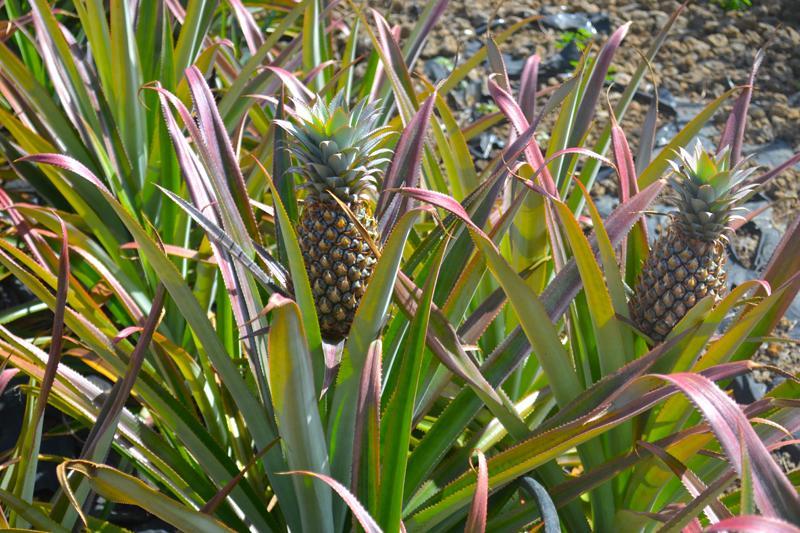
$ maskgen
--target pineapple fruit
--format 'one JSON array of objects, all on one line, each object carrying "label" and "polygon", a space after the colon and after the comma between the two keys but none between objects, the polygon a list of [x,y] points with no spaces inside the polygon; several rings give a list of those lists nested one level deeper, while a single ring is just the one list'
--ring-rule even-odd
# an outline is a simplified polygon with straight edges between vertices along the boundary
[{"label": "pineapple fruit", "polygon": [[630,304],[632,317],[638,328],[656,342],[661,342],[696,303],[709,295],[719,300],[726,290],[726,275],[724,267],[727,258],[725,248],[730,221],[743,209],[738,206],[752,193],[754,186],[746,184],[745,180],[755,169],[742,170],[741,163],[731,168],[729,148],[725,148],[716,156],[703,150],[698,141],[692,154],[681,148],[678,161],[669,161],[674,171],[669,181],[673,191],[671,202],[678,210],[670,215],[669,225],[656,241],[643,267]]},{"label": "pineapple fruit", "polygon": [[[363,227],[374,245],[379,242],[378,228],[372,213],[378,181],[390,150],[379,147],[390,129],[377,127],[380,111],[378,104],[361,101],[350,110],[341,92],[328,104],[318,96],[311,106],[299,101],[294,102],[296,122],[277,121],[289,134],[292,140],[289,148],[299,163],[291,169],[303,177],[302,188],[307,191],[297,230],[298,236],[314,298],[322,336],[326,341],[335,343],[347,336],[357,308],[372,274],[377,258],[370,244],[351,216]],[[350,214],[335,200],[334,196],[348,208]]]}]

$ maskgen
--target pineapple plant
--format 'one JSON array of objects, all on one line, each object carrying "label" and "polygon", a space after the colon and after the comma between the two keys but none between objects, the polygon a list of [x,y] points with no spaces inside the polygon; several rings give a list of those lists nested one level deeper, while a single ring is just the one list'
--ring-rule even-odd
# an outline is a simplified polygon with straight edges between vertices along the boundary
[{"label": "pineapple plant", "polygon": [[346,337],[377,260],[376,253],[379,234],[372,207],[389,149],[380,146],[390,129],[377,126],[381,109],[377,102],[361,101],[349,110],[343,93],[339,93],[328,105],[321,96],[309,105],[295,99],[295,123],[277,120],[293,139],[289,148],[297,160],[297,165],[289,169],[303,176],[301,188],[307,192],[297,228],[298,236],[314,298],[322,336],[328,342],[336,343]]},{"label": "pineapple plant", "polygon": [[743,209],[739,205],[752,193],[754,186],[744,181],[755,169],[742,169],[742,161],[731,167],[729,146],[715,155],[704,150],[698,140],[692,154],[681,148],[677,161],[670,161],[673,171],[669,180],[673,192],[670,201],[677,210],[671,214],[668,226],[656,241],[645,263],[635,288],[631,304],[632,316],[637,326],[655,342],[661,342],[696,303],[709,295],[718,300],[726,291],[726,273],[724,268],[727,257],[725,249],[732,219]]}]

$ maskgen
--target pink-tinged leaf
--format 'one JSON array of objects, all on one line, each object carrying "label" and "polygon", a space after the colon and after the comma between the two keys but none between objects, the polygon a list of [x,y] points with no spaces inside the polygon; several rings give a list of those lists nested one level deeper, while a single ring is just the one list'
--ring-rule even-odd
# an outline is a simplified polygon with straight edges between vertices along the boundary
[{"label": "pink-tinged leaf", "polygon": [[477,477],[477,481],[475,491],[466,524],[464,529],[465,533],[483,533],[486,531],[487,511],[489,485],[488,480],[488,471],[486,458],[482,451],[476,449],[476,455],[478,460]]},{"label": "pink-tinged leaf", "polygon": [[789,439],[791,440],[782,441],[767,447],[770,452],[774,452],[784,447],[789,446],[795,446],[800,444],[800,439]]},{"label": "pink-tinged leaf", "polygon": [[[48,264],[39,248],[40,246],[44,249],[49,249],[49,244],[36,233],[31,231],[31,226],[18,210],[17,207],[4,189],[0,188],[0,210],[8,213],[9,217],[14,225],[18,236],[22,238],[32,254],[39,264],[46,267]],[[10,165],[14,168],[14,162]]]},{"label": "pink-tinged leaf", "polygon": [[[500,312],[507,302],[507,298],[503,289],[499,287],[476,308],[462,323],[459,327],[458,332],[459,336],[468,344],[473,344],[477,342],[493,320]],[[537,265],[534,265],[517,274],[525,281],[535,269]]]},{"label": "pink-tinged leaf", "polygon": [[260,461],[263,456],[276,444],[280,441],[276,438],[252,457],[247,465],[246,465],[223,487],[210,499],[206,503],[200,510],[201,512],[213,515],[217,509],[225,500],[241,481],[249,470]]},{"label": "pink-tinged leaf", "polygon": [[[207,210],[210,220],[224,230],[230,241],[240,246],[245,252],[244,257],[250,257],[261,238],[250,204],[239,163],[209,87],[198,68],[192,66],[184,72],[197,115],[197,121],[190,115],[180,100],[157,87],[168,128],[180,164],[195,206]],[[260,309],[259,298],[251,281],[238,270],[246,267],[237,263],[217,244],[212,244],[225,287],[231,300],[236,322],[243,331],[248,350],[259,351],[253,329],[253,319],[261,321],[257,314]],[[194,144],[194,150],[178,128],[168,104],[172,103],[181,116]],[[260,388],[266,389],[265,370],[259,357],[250,359]],[[314,360],[322,367],[321,341],[315,344],[314,329],[309,327],[311,350],[320,356]],[[322,381],[322,370],[319,370],[319,385]]]},{"label": "pink-tinged leaf", "polygon": [[[619,473],[632,467],[647,457],[643,454],[634,452],[606,461],[603,465],[586,471],[578,478],[570,479],[552,488],[551,492],[554,500],[559,507],[606,481],[613,478]],[[674,433],[653,443],[656,446],[667,449],[694,435],[707,432],[708,428],[704,425],[699,425]],[[772,411],[775,407],[776,399],[767,397],[763,399],[743,407],[748,418],[753,419],[758,415]],[[790,432],[800,430],[800,414],[797,409],[785,408],[778,412],[781,420]],[[774,448],[785,435],[784,431],[774,430],[768,430],[762,438],[770,451]],[[716,479],[709,487],[705,493],[713,491],[717,482],[723,489],[737,476],[731,467],[726,472]]]},{"label": "pink-tinged leaf", "polygon": [[268,66],[265,69],[274,73],[283,83],[288,90],[292,98],[299,100],[304,103],[308,103],[314,99],[315,95],[293,74],[287,70],[280,67]]},{"label": "pink-tinged leaf", "polygon": [[98,188],[102,190],[107,190],[105,186],[97,177],[93,172],[80,162],[73,158],[65,155],[52,154],[35,154],[22,157],[17,161],[27,161],[52,165],[75,173],[89,181]]},{"label": "pink-tinged leaf", "polygon": [[376,217],[380,220],[381,235],[388,235],[396,220],[409,209],[408,201],[393,194],[391,190],[402,186],[411,187],[417,186],[421,169],[421,163],[427,129],[435,102],[435,95],[431,95],[425,101],[402,132],[383,183],[376,207]]},{"label": "pink-tinged leaf", "polygon": [[330,386],[334,383],[338,369],[338,366],[341,360],[342,350],[341,344],[333,345],[323,341],[323,349],[325,364],[325,373],[320,396],[324,396],[328,390]]},{"label": "pink-tinged leaf", "polygon": [[[444,312],[436,304],[431,304],[431,312],[429,328],[426,334],[427,346],[447,369],[470,385],[488,408],[494,412],[502,406],[502,400],[480,371],[477,364],[467,353],[453,326],[448,320]],[[404,273],[400,270],[395,287],[395,300],[409,318],[413,318],[418,313],[418,304],[424,292]]]},{"label": "pink-tinged leaf", "polygon": [[418,58],[431,31],[445,12],[450,0],[437,0],[435,4],[430,9],[426,16],[419,21],[420,26],[412,31],[411,39],[405,47],[406,53],[405,60],[409,69],[413,68],[415,63]]},{"label": "pink-tinged leaf", "polygon": [[[592,412],[564,424],[555,429],[536,434],[527,440],[497,453],[488,460],[490,485],[498,488],[524,475],[565,451],[607,432],[632,418],[649,410],[678,391],[674,386],[653,387],[666,378],[662,376],[648,375],[626,385],[606,402]],[[437,502],[419,511],[406,520],[414,529],[433,528],[444,520],[443,511],[448,510],[467,507],[477,480],[474,472],[467,472],[441,489]],[[727,379],[749,370],[748,362],[740,362],[712,368],[702,372],[699,379],[706,377],[713,380]],[[716,390],[729,401],[722,392]]]},{"label": "pink-tinged leaf", "polygon": [[[148,315],[142,327],[142,333],[131,355],[123,378],[115,383],[104,403],[96,423],[92,428],[85,442],[81,452],[80,458],[85,459],[96,458],[98,445],[105,440],[109,434],[116,432],[120,419],[119,415],[123,410],[138,377],[140,369],[149,350],[151,340],[160,320],[166,293],[164,286],[159,284]],[[101,456],[104,460],[108,452],[107,448],[101,451]]]},{"label": "pink-tinged leaf", "polygon": [[520,150],[524,149],[526,158],[533,169],[541,169],[542,184],[547,192],[554,197],[558,197],[557,188],[546,165],[540,148],[533,135],[533,131],[538,124],[538,120],[530,124],[525,115],[511,95],[499,85],[490,77],[488,84],[490,93],[495,102],[508,119],[518,136],[503,156],[510,153],[513,157],[504,157],[504,161],[511,161],[517,157],[512,149]]},{"label": "pink-tinged leaf", "polygon": [[[703,509],[707,509],[707,503],[714,502],[718,503],[718,499],[734,480],[737,474],[731,469],[727,469],[723,474],[719,475],[711,482],[709,486],[685,504],[681,504],[677,511],[668,506],[662,513],[669,513],[668,519],[661,530],[666,531],[676,531],[680,529],[685,532],[692,531],[701,532],[702,528],[697,517]],[[723,516],[727,518],[731,516],[730,512],[726,508]],[[712,523],[718,520],[713,518]]]},{"label": "pink-tinged leaf", "polygon": [[[763,514],[788,520],[800,525],[800,498],[791,483],[774,460],[738,405],[707,378],[695,373],[678,373],[658,376],[678,387],[702,413],[714,432],[723,449],[728,460],[740,476],[742,475],[742,453],[747,453],[750,460],[755,500]],[[740,444],[740,434],[744,448]]]},{"label": "pink-tinged leaf", "polygon": [[377,523],[369,514],[355,496],[336,480],[329,476],[308,471],[291,471],[285,473],[292,475],[303,475],[313,477],[322,481],[332,488],[342,499],[348,506],[361,527],[368,533],[381,533],[381,530]]},{"label": "pink-tinged leaf", "polygon": [[59,218],[61,229],[61,248],[58,263],[57,289],[56,294],[51,341],[46,368],[37,399],[34,418],[36,426],[44,412],[49,394],[52,389],[62,355],[62,349],[64,338],[64,317],[66,310],[70,273],[70,266],[68,236],[65,222]]},{"label": "pink-tinged leaf", "polygon": [[[635,164],[624,132],[617,122],[612,108],[610,111],[612,124],[611,132],[612,150],[619,178],[620,190],[620,203],[626,202],[632,195],[639,193]],[[643,216],[638,219],[638,231],[634,231],[634,238],[639,237],[638,248],[647,250],[647,226]],[[620,249],[621,258],[627,258],[627,239],[623,239]]]},{"label": "pink-tinged leaf", "polygon": [[241,221],[232,221],[226,229],[234,235],[241,235],[241,231],[246,231],[250,238],[257,242],[262,242],[249,201],[246,185],[229,137],[208,84],[198,68],[193,66],[186,70],[186,77],[198,115],[200,130],[205,141],[205,149],[198,150],[204,158],[212,161],[217,168],[213,167],[209,170],[218,172],[210,177],[215,185],[215,200],[221,204],[221,210],[232,213],[238,210]]},{"label": "pink-tinged leaf", "polygon": [[749,105],[751,100],[756,76],[764,57],[764,49],[759,49],[756,53],[748,80],[748,84],[737,99],[728,118],[721,137],[719,148],[722,149],[726,146],[730,146],[731,150],[730,160],[732,165],[736,164],[741,158],[741,153],[746,125]]},{"label": "pink-tinged leaf", "polygon": [[627,22],[618,28],[611,36],[601,50],[597,58],[590,78],[586,85],[574,122],[570,141],[570,145],[577,145],[588,129],[595,112],[598,100],[602,91],[613,57],[627,33],[631,22]]},{"label": "pink-tinged leaf", "polygon": [[569,422],[594,409],[609,398],[613,393],[646,373],[684,338],[693,333],[696,328],[692,328],[668,339],[654,348],[646,354],[635,359],[613,373],[605,376],[579,395],[571,402],[559,410],[556,414],[549,418],[536,431],[542,431]]},{"label": "pink-tinged leaf", "polygon": [[[357,407],[353,454],[351,488],[352,493],[367,499],[368,509],[377,510],[377,498],[380,482],[380,433],[381,377],[382,341],[378,338],[370,345],[362,373],[359,390]],[[365,472],[362,476],[362,467]]]},{"label": "pink-tinged leaf", "polygon": [[654,146],[658,114],[658,96],[656,92],[650,105],[642,127],[635,165],[637,175],[643,171],[650,163]]},{"label": "pink-tinged leaf", "polygon": [[[646,449],[660,460],[677,476],[692,498],[699,498],[707,488],[703,481],[683,463],[664,449],[658,446],[648,442],[639,442],[638,445]],[[729,510],[716,498],[712,497],[709,504],[704,511],[710,522],[716,522],[724,518],[728,518],[732,516]]]},{"label": "pink-tinged leaf", "polygon": [[535,54],[526,59],[521,76],[519,100],[519,106],[528,123],[532,122],[536,114],[536,102],[538,79],[538,70],[540,61],[540,57]]},{"label": "pink-tinged leaf", "polygon": [[[200,226],[206,231],[207,235],[213,246],[218,247],[228,252],[233,259],[241,263],[267,290],[285,293],[289,292],[289,275],[285,268],[260,247],[256,248],[268,268],[272,278],[265,273],[258,264],[253,261],[221,228],[204,215],[190,203],[168,190],[161,188],[162,192],[178,205]],[[225,260],[220,266],[224,276],[230,273],[231,262]],[[208,262],[217,263],[214,259]]]},{"label": "pink-tinged leaf", "polygon": [[0,395],[2,395],[5,390],[8,386],[13,377],[20,371],[15,368],[11,368],[0,371]]},{"label": "pink-tinged leaf", "polygon": [[252,14],[243,4],[241,0],[227,0],[232,8],[240,25],[251,55],[255,55],[264,42],[261,32]]},{"label": "pink-tinged leaf", "polygon": [[328,60],[317,65],[304,76],[303,83],[307,84],[311,83],[324,69],[335,66],[336,62],[333,60]]},{"label": "pink-tinged leaf", "polygon": [[[635,222],[641,217],[642,213],[655,199],[665,185],[665,181],[661,179],[651,184],[627,202],[620,204],[606,220],[606,230],[613,246],[618,246]],[[575,260],[570,260],[551,282],[541,295],[542,302],[547,310],[551,320],[556,321],[566,310],[572,300],[582,287]],[[596,250],[596,239],[593,235],[590,240]]]},{"label": "pink-tinged leaf", "polygon": [[[773,308],[765,318],[765,322],[756,328],[761,335],[768,335],[789,307],[800,289],[800,255],[796,250],[797,243],[800,239],[800,213],[798,215],[785,232],[774,252],[763,274],[763,279],[769,286],[784,290],[780,303]],[[757,348],[757,344],[749,343],[752,345],[742,348],[742,356],[752,352]]]},{"label": "pink-tinged leaf", "polygon": [[800,533],[800,528],[777,518],[764,516],[752,516],[740,516],[726,519],[707,527],[703,532],[708,533],[734,531],[741,533]]},{"label": "pink-tinged leaf", "polygon": [[631,151],[624,132],[617,122],[612,109],[611,111],[612,129],[611,127],[612,150],[620,180],[620,201],[623,202],[627,201],[631,194],[636,194],[638,190],[635,167]]},{"label": "pink-tinged leaf", "polygon": [[490,68],[492,72],[491,79],[499,80],[498,85],[505,92],[511,95],[511,88],[504,60],[500,51],[497,45],[493,39],[489,38],[486,43],[487,49],[487,56]]},{"label": "pink-tinged leaf", "polygon": [[[753,495],[753,485],[751,468],[742,434],[740,436],[739,446],[742,451],[741,463],[742,461],[742,473],[740,476],[741,487],[740,494],[740,500],[739,513],[745,515],[756,514],[755,502]],[[711,520],[712,523],[718,520]]]},{"label": "pink-tinged leaf", "polygon": [[376,9],[370,9],[377,27],[377,47],[384,67],[383,71],[388,77],[393,89],[394,95],[403,119],[410,120],[417,107],[417,103],[414,88],[405,59],[398,44],[396,36],[383,16]]},{"label": "pink-tinged leaf", "polygon": [[112,344],[117,344],[121,341],[142,330],[141,326],[130,326],[125,328],[124,328],[117,333],[112,340]]},{"label": "pink-tinged leaf", "polygon": [[480,234],[488,240],[488,236],[477,226],[476,226],[467,212],[461,204],[451,197],[445,194],[435,191],[411,187],[404,187],[396,190],[400,193],[443,209],[454,215],[467,225],[471,229]]},{"label": "pink-tinged leaf", "polygon": [[[554,160],[566,154],[580,154],[600,161],[612,167],[618,172],[619,171],[611,160],[589,149],[581,147],[570,147],[559,150],[546,159],[541,166],[535,167],[536,169],[530,180],[525,180],[525,183],[533,182],[538,175],[547,171],[547,165]],[[558,198],[553,195],[556,200]]]}]

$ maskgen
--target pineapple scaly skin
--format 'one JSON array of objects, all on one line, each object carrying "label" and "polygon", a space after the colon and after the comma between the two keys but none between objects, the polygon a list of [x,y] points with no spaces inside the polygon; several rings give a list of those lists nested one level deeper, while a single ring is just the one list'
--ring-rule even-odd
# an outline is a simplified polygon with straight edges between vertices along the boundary
[{"label": "pineapple scaly skin", "polygon": [[672,215],[666,231],[658,238],[645,262],[630,302],[631,317],[638,328],[657,343],[663,341],[681,319],[703,298],[711,297],[717,302],[726,292],[726,275],[724,268],[727,258],[725,250],[731,221],[741,209],[740,205],[753,191],[755,186],[744,181],[755,169],[741,169],[741,163],[730,167],[730,153],[727,147],[715,155],[704,151],[698,141],[692,154],[681,148],[678,161],[669,161],[674,171],[670,179],[673,192],[672,203],[677,209]]},{"label": "pineapple scaly skin", "polygon": [[321,333],[326,342],[336,343],[346,337],[372,274],[377,258],[373,248],[357,226],[356,222],[364,228],[374,245],[381,242],[372,207],[383,168],[391,151],[381,147],[384,138],[392,132],[388,127],[378,127],[380,108],[377,103],[363,100],[350,109],[341,93],[328,104],[319,95],[311,105],[295,100],[295,123],[276,119],[277,124],[286,130],[293,142],[288,146],[298,163],[290,169],[303,177],[301,188],[307,191],[297,231],[307,273],[314,297]]},{"label": "pineapple scaly skin", "polygon": [[678,230],[671,224],[663,235],[657,240],[643,267],[642,274],[636,286],[634,297],[631,302],[631,311],[638,328],[655,341],[660,343],[697,302],[710,295],[717,299],[722,297],[726,290],[726,275],[724,267],[727,258],[722,240],[706,241],[682,238]]},{"label": "pineapple scaly skin", "polygon": [[[306,199],[298,228],[301,248],[315,301],[321,333],[326,341],[337,342],[348,334],[357,308],[372,274],[376,259],[370,246],[342,208],[333,199],[323,200],[314,195]],[[357,202],[349,208],[374,241],[378,241],[377,225],[367,202]]]}]

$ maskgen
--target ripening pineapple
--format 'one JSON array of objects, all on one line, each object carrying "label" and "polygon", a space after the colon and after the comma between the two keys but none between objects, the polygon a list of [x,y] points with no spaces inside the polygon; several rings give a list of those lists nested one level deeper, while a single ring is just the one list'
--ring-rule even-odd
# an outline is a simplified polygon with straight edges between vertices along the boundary
[{"label": "ripening pineapple", "polygon": [[380,110],[379,105],[362,100],[350,111],[343,96],[339,94],[328,104],[319,96],[311,106],[295,100],[296,124],[277,120],[293,139],[290,148],[299,164],[292,169],[303,177],[302,188],[307,191],[297,231],[318,314],[320,329],[324,339],[330,342],[338,342],[348,334],[355,312],[364,293],[377,259],[370,245],[346,211],[334,200],[333,195],[347,206],[375,243],[379,242],[378,228],[372,213],[372,205],[377,192],[377,183],[390,150],[378,147],[390,129],[376,127]]},{"label": "ripening pineapple", "polygon": [[669,178],[673,190],[672,203],[678,210],[671,214],[670,224],[655,243],[644,265],[631,302],[631,312],[636,325],[656,342],[661,342],[694,305],[709,294],[718,300],[726,289],[726,275],[724,265],[727,258],[725,250],[730,222],[742,208],[738,206],[752,193],[754,186],[743,183],[754,169],[743,170],[739,164],[730,169],[730,153],[727,147],[716,156],[703,150],[698,141],[693,155],[681,148],[679,161],[669,161],[675,173]]}]

